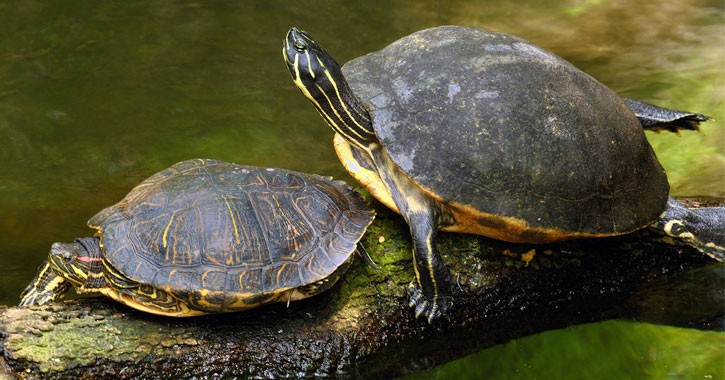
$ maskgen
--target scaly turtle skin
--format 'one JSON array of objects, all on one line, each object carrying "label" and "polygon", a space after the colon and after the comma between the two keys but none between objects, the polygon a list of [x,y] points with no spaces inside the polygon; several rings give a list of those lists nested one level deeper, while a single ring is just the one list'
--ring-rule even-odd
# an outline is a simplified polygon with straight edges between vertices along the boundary
[{"label": "scaly turtle skin", "polygon": [[89,224],[100,238],[82,238],[71,244],[55,243],[46,261],[41,265],[35,278],[21,295],[21,305],[41,304],[60,298],[72,285],[82,292],[99,292],[136,309],[160,315],[183,317],[209,313],[229,312],[252,308],[266,303],[296,300],[318,294],[333,285],[347,269],[359,240],[375,216],[364,200],[341,181],[279,169],[252,167],[212,160],[197,159],[179,163],[150,177],[138,185],[120,202],[103,210],[89,220]]},{"label": "scaly turtle skin", "polygon": [[[663,130],[697,129],[697,123],[708,118],[702,115],[670,110],[635,101],[624,101],[610,89],[557,56],[518,37],[471,28],[444,26],[416,32],[395,42],[381,50],[350,61],[343,68],[307,34],[292,27],[283,43],[283,55],[295,83],[336,133],[333,144],[345,168],[380,201],[403,216],[411,229],[416,279],[408,289],[417,315],[425,315],[430,321],[446,311],[451,301],[450,275],[437,252],[434,239],[438,230],[479,234],[511,242],[544,243],[569,239],[623,234],[648,226],[668,208],[668,180],[644,135],[643,129]],[[722,259],[725,245],[723,234],[712,234],[713,241],[692,245],[712,256]]]}]

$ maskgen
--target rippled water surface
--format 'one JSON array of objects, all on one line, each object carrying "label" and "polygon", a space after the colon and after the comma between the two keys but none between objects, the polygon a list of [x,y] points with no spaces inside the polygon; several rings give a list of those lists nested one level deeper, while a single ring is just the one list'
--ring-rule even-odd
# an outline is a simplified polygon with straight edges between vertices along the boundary
[{"label": "rippled water surface", "polygon": [[126,1],[122,2],[45,1],[0,1],[0,288],[0,304],[14,304],[52,243],[90,234],[84,222],[103,207],[113,204],[144,178],[181,160],[202,157],[325,174],[352,181],[338,162],[331,145],[332,133],[294,86],[280,55],[282,37],[291,25],[311,32],[340,63],[381,47],[415,30],[443,24],[474,26],[518,35],[558,54],[625,96],[671,107],[704,113],[716,119],[703,125],[703,133],[647,134],[668,174],[674,196],[725,196],[725,21],[722,1],[669,1],[621,0],[555,1],[393,1],[384,6],[371,1],[251,2]]}]

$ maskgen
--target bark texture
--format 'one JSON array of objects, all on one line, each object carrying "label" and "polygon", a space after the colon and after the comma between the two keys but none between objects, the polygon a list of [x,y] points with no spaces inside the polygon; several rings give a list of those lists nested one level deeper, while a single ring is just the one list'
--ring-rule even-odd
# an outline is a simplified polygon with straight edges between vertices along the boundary
[{"label": "bark texture", "polygon": [[[454,300],[451,315],[428,324],[424,319],[416,320],[407,305],[406,286],[413,278],[408,229],[402,218],[378,207],[378,217],[361,241],[382,269],[376,270],[358,260],[332,290],[307,300],[269,306],[245,312],[180,319],[156,316],[135,311],[104,297],[75,299],[45,306],[28,308],[0,307],[0,378],[89,378],[98,379],[298,377],[387,378],[430,367],[515,338],[542,331],[609,318],[629,316],[648,308],[653,296],[647,294],[675,275],[698,279],[697,269],[711,261],[691,248],[668,245],[647,230],[620,237],[535,246],[505,243],[477,236],[441,233],[437,243],[455,281]],[[723,317],[721,307],[714,307],[712,316],[700,317],[699,328]],[[711,281],[693,281],[701,288],[721,286],[722,277]],[[722,274],[723,264],[714,264],[717,272]],[[668,306],[678,309],[688,307],[680,303]],[[708,302],[688,297],[691,302]]]}]

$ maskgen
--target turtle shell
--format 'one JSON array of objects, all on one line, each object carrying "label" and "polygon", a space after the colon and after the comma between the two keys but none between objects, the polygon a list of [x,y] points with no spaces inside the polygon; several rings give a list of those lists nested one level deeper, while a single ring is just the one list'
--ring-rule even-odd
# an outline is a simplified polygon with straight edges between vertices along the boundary
[{"label": "turtle shell", "polygon": [[[656,219],[665,206],[669,189],[665,173],[645,137],[642,125],[620,97],[604,85],[559,57],[518,37],[474,28],[443,26],[420,31],[405,37],[380,50],[348,62],[342,70],[352,90],[370,110],[376,133],[394,163],[428,194],[462,212],[476,215],[480,225],[501,223],[494,217],[508,217],[522,222],[527,228],[552,229],[574,234],[593,236],[618,234],[638,229]],[[537,241],[521,236],[510,241]]]},{"label": "turtle shell", "polygon": [[195,308],[214,312],[248,308],[271,300],[282,291],[322,281],[348,261],[362,235],[375,216],[363,199],[342,182],[319,176],[278,169],[252,167],[212,160],[197,159],[179,163],[150,177],[138,185],[120,202],[103,210],[89,220],[89,225],[99,230],[106,261],[122,274],[135,282],[167,291],[186,301]]}]

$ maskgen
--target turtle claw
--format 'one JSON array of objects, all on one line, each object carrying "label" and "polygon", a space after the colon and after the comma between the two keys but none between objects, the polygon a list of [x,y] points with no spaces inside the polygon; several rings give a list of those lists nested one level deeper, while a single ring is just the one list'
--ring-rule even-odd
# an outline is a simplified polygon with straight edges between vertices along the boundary
[{"label": "turtle claw", "polygon": [[57,297],[53,292],[49,291],[35,291],[23,296],[18,306],[26,306],[43,305],[50,302],[55,300]]},{"label": "turtle claw", "polygon": [[448,299],[441,301],[440,299],[436,302],[430,302],[424,295],[422,291],[415,282],[411,282],[408,288],[408,292],[410,297],[409,307],[415,308],[415,317],[425,316],[429,324],[435,319],[446,314],[450,300]]},{"label": "turtle claw", "polygon": [[[415,282],[411,282],[409,285],[408,289],[408,293],[410,297],[409,303],[409,307],[412,308],[421,303],[421,301],[425,302],[424,299],[422,291],[413,283]],[[418,316],[417,314],[416,317]]]},{"label": "turtle claw", "polygon": [[418,318],[419,318],[422,313],[423,315],[424,310],[427,308],[428,304],[428,302],[424,300],[416,305],[415,306],[415,317]]}]

